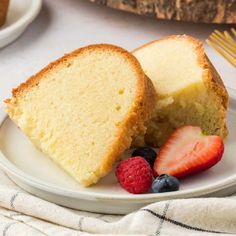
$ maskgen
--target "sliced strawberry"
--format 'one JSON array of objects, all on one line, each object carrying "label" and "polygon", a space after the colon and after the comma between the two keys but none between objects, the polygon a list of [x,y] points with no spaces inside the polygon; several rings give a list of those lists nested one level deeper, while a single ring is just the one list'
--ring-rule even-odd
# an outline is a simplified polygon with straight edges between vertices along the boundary
[{"label": "sliced strawberry", "polygon": [[160,150],[159,154],[156,159],[153,167],[155,176],[166,174],[174,176],[179,178],[199,172],[207,169],[211,167],[220,161],[222,157],[224,150],[224,144],[222,139],[218,136],[206,136],[202,134],[201,128],[192,126],[184,126],[179,128],[171,135],[167,141]]}]

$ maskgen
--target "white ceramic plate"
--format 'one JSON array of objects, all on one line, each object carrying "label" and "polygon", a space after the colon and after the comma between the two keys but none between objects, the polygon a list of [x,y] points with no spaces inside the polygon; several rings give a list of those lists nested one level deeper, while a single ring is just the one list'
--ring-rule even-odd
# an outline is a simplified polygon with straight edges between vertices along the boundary
[{"label": "white ceramic plate", "polygon": [[227,87],[227,92],[228,90],[229,95],[231,98],[231,100],[235,100],[236,102],[236,89]]},{"label": "white ceramic plate", "polygon": [[0,147],[2,154],[0,151],[0,166],[9,176],[13,181],[27,191],[49,201],[72,208],[96,212],[119,214],[127,213],[137,209],[147,204],[162,200],[178,198],[184,198],[206,196],[224,196],[236,192],[236,160],[235,156],[236,150],[236,127],[235,123],[236,117],[236,100],[231,99],[228,114],[228,125],[230,133],[225,145],[225,152],[222,161],[212,168],[206,171],[185,179],[181,181],[181,187],[179,191],[175,192],[156,194],[152,193],[148,194],[134,195],[128,193],[119,187],[116,180],[113,172],[96,185],[89,188],[83,188],[48,158],[38,151],[24,135],[11,121],[2,109],[0,116]]},{"label": "white ceramic plate", "polygon": [[8,11],[7,20],[5,24],[1,27],[0,28],[0,48],[1,48],[9,44],[19,37],[26,29],[30,23],[34,20],[40,11],[42,3],[42,0],[10,0],[10,3]]}]

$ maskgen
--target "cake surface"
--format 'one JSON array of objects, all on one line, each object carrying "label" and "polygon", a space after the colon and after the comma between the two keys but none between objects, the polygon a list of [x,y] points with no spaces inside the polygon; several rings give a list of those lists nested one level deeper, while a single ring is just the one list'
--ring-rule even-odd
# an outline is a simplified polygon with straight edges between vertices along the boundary
[{"label": "cake surface", "polygon": [[145,131],[144,123],[149,117],[154,107],[155,92],[151,82],[145,75],[137,59],[131,54],[123,49],[111,45],[102,44],[93,45],[79,49],[65,56],[50,64],[44,69],[13,90],[13,97],[6,100],[6,108],[10,117],[31,140],[41,150],[64,169],[82,185],[87,186],[95,183],[110,171],[114,162],[125,149],[129,148],[133,137],[138,133]]},{"label": "cake surface", "polygon": [[174,35],[147,44],[133,51],[133,53],[142,65],[144,71],[152,81],[157,92],[158,97],[155,109],[155,113],[148,125],[147,133],[145,136],[146,143],[153,146],[161,146],[166,140],[169,135],[177,128],[184,125],[191,125],[200,126],[206,134],[215,134],[224,138],[227,136],[226,119],[226,113],[228,101],[228,95],[226,90],[220,77],[211,63],[205,54],[204,49],[201,43],[192,37],[184,35]]}]

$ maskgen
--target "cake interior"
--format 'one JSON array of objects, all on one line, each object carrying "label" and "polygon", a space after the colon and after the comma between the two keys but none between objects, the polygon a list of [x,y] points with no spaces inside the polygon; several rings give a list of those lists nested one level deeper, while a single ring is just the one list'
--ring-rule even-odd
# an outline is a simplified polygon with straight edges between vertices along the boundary
[{"label": "cake interior", "polygon": [[205,79],[209,73],[208,69],[203,68],[199,61],[196,43],[194,43],[184,37],[176,37],[163,40],[157,41],[141,48],[137,50],[133,53],[142,65],[144,71],[154,84],[157,94],[158,100],[153,118],[149,123],[145,139],[148,144],[154,146],[161,146],[175,129],[183,125],[193,125],[200,126],[206,134],[216,134],[224,137],[226,133],[225,121],[225,112],[221,109],[222,100],[212,89],[211,85]]},{"label": "cake interior", "polygon": [[[173,42],[173,40],[162,40],[157,43],[153,43],[136,51],[134,54],[137,57],[143,68],[145,73],[151,78],[155,87],[158,92],[159,97],[165,97],[181,90],[194,83],[201,82],[202,78],[202,69],[197,62],[197,54],[193,52],[194,49],[192,44],[188,43],[184,40],[178,40]],[[158,74],[158,79],[156,79]]]},{"label": "cake interior", "polygon": [[[41,75],[37,84],[22,91],[19,99],[14,98],[8,106],[9,113],[12,113],[12,118],[40,149],[70,173],[76,179],[84,185],[91,184],[91,181],[95,183],[106,168],[111,168],[112,160],[103,160],[113,148],[112,146],[120,134],[120,129],[134,102],[137,92],[137,72],[129,60],[120,54],[112,51],[95,50],[72,57],[65,62],[57,65],[52,69]],[[126,133],[124,138],[129,138],[131,143],[131,137]]]}]

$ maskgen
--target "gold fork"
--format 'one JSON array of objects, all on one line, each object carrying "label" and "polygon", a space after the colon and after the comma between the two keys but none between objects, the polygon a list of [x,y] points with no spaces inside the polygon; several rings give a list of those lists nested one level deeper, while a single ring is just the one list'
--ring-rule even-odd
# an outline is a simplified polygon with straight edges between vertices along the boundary
[{"label": "gold fork", "polygon": [[208,37],[211,38],[206,40],[206,41],[210,47],[211,46],[214,49],[219,53],[235,67],[236,67],[236,30],[233,28],[231,28],[231,35],[229,32],[225,31],[223,33],[217,30],[213,30],[215,31]]}]

